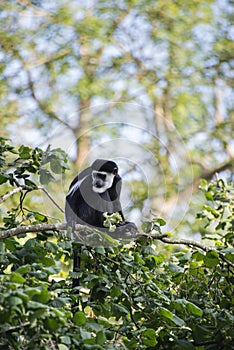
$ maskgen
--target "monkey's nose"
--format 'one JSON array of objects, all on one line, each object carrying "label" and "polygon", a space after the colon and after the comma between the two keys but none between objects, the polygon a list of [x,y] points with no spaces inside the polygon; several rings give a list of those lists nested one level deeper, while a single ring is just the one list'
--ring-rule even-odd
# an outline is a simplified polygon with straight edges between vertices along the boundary
[{"label": "monkey's nose", "polygon": [[95,187],[100,188],[102,187],[102,182],[100,181],[96,181],[94,185]]}]

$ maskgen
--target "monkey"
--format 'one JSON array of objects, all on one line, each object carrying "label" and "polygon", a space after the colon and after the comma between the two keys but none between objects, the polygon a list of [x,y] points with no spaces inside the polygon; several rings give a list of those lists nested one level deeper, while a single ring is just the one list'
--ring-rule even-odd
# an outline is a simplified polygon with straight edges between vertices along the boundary
[{"label": "monkey", "polygon": [[[120,195],[122,184],[122,180],[118,172],[118,166],[114,161],[101,159],[96,159],[91,165],[76,176],[69,187],[69,191],[66,197],[65,212],[65,216],[68,226],[74,227],[77,224],[87,225],[108,233],[108,229],[104,228],[104,218],[103,213],[113,214],[113,213],[118,212],[123,220],[117,225],[117,230],[121,232],[130,232],[133,236],[137,230],[136,224],[126,221],[122,209],[120,201]],[[73,269],[76,270],[80,267],[80,263],[78,253],[74,251],[74,260]],[[79,285],[78,280],[73,279],[73,288]]]}]

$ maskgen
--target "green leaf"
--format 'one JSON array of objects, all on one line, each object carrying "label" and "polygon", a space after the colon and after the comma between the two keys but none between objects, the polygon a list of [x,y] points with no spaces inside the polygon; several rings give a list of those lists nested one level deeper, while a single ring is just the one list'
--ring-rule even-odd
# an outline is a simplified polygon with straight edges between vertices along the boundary
[{"label": "green leaf", "polygon": [[186,307],[189,313],[194,315],[197,316],[201,317],[203,314],[203,312],[199,307],[192,303],[187,301],[186,303]]},{"label": "green leaf", "polygon": [[200,186],[198,186],[202,189],[207,190],[208,183],[207,185],[207,180],[203,179],[201,179],[200,182]]},{"label": "green leaf", "polygon": [[84,339],[82,340],[92,339],[93,337],[91,333],[81,328],[80,331],[81,338]]},{"label": "green leaf", "polygon": [[20,146],[19,150],[19,154],[20,158],[25,159],[30,159],[31,156],[30,151],[31,153],[31,148],[23,145],[21,146]]},{"label": "green leaf", "polygon": [[225,258],[231,262],[234,262],[234,254],[232,253],[233,254],[229,253],[226,253],[225,256]]},{"label": "green leaf", "polygon": [[43,290],[33,296],[33,301],[34,301],[44,304],[48,303],[48,302],[51,298],[50,292],[48,291],[46,287],[44,288],[43,289]]},{"label": "green leaf", "polygon": [[150,233],[152,229],[152,222],[150,221],[146,221],[144,222],[143,222],[142,226],[142,230],[146,233]]},{"label": "green leaf", "polygon": [[169,319],[175,324],[179,326],[180,326],[184,325],[184,321],[180,318],[167,309],[163,307],[160,307],[159,309],[160,315],[168,319]]},{"label": "green leaf", "polygon": [[111,287],[111,291],[110,294],[112,298],[117,297],[119,297],[121,295],[121,291],[116,285],[113,285],[112,289]]},{"label": "green leaf", "polygon": [[[101,330],[103,330],[103,325],[99,324],[94,321],[94,318],[89,319],[91,318],[88,319],[92,321],[90,322],[87,321],[87,319],[85,324],[87,329],[94,331],[96,333]],[[89,313],[91,312],[92,314],[92,309],[88,308],[89,309]]]},{"label": "green leaf", "polygon": [[95,252],[99,253],[97,254],[105,255],[106,251],[104,247],[102,246],[98,246],[96,247],[95,248]]},{"label": "green leaf", "polygon": [[46,319],[44,323],[44,324],[46,328],[47,329],[52,332],[55,332],[58,328],[58,323],[56,319],[51,317],[50,317]]},{"label": "green leaf", "polygon": [[0,185],[8,181],[9,177],[6,175],[0,175]]},{"label": "green leaf", "polygon": [[205,254],[204,256],[204,254],[198,251],[197,251],[192,254],[193,258],[197,261],[203,261],[204,259]]},{"label": "green leaf", "polygon": [[184,299],[176,299],[178,300],[174,300],[171,304],[171,305],[176,311],[180,311],[180,312],[184,311],[186,303],[186,300]]},{"label": "green leaf", "polygon": [[49,267],[54,266],[55,264],[54,259],[52,258],[50,258],[46,256],[46,257],[41,258],[41,262],[42,262],[44,266]]},{"label": "green leaf", "polygon": [[39,180],[42,185],[47,185],[49,182],[54,181],[54,178],[49,171],[43,168],[42,167],[39,171],[40,176]]},{"label": "green leaf", "polygon": [[159,310],[160,315],[166,318],[171,319],[173,318],[173,313],[167,309],[163,307],[160,307]]},{"label": "green leaf", "polygon": [[7,297],[7,302],[6,306],[8,305],[12,307],[12,306],[16,306],[22,304],[23,302],[24,301],[20,298],[18,297],[12,296],[8,298]]},{"label": "green leaf", "polygon": [[58,344],[58,350],[69,350],[69,349],[66,345],[62,344]]},{"label": "green leaf", "polygon": [[165,220],[161,218],[158,218],[154,221],[157,223],[161,226],[165,226],[166,225],[166,221]]},{"label": "green leaf", "polygon": [[112,311],[114,316],[118,319],[121,317],[122,317],[126,316],[129,312],[126,308],[118,304],[113,304],[112,307]]},{"label": "green leaf", "polygon": [[205,196],[208,201],[212,201],[213,200],[213,196],[214,196],[212,192],[207,192],[206,191]]},{"label": "green leaf", "polygon": [[34,189],[38,188],[37,187],[37,185],[32,181],[28,179],[25,179],[25,185],[26,185],[33,188]]},{"label": "green leaf", "polygon": [[48,220],[46,216],[40,213],[36,212],[33,213],[33,214],[36,220],[40,222],[47,222]]},{"label": "green leaf", "polygon": [[43,304],[39,302],[33,301],[29,301],[28,306],[29,309],[43,309],[47,308],[47,305]]},{"label": "green leaf", "polygon": [[197,324],[195,325],[194,325],[192,334],[194,338],[195,341],[198,342],[206,341],[208,336],[210,336],[210,329],[208,327],[202,326],[198,324]]},{"label": "green leaf", "polygon": [[97,344],[102,345],[105,343],[106,339],[106,337],[104,331],[102,331],[102,330],[98,332],[96,336],[96,340]]},{"label": "green leaf", "polygon": [[136,262],[142,265],[145,265],[145,261],[143,260],[138,252],[137,252],[134,254],[134,258],[135,262]]},{"label": "green leaf", "polygon": [[31,265],[27,264],[27,265],[20,266],[15,272],[16,272],[22,275],[30,271],[31,269]]},{"label": "green leaf", "polygon": [[176,273],[184,273],[184,268],[176,264],[170,262],[168,265],[168,268],[171,272]]},{"label": "green leaf", "polygon": [[67,298],[58,297],[54,299],[52,303],[53,306],[57,308],[60,308],[65,306],[66,304],[67,306],[68,298]]},{"label": "green leaf", "polygon": [[68,336],[64,336],[60,337],[61,344],[62,343],[68,345],[72,344],[71,343],[71,338]]},{"label": "green leaf", "polygon": [[63,172],[63,168],[60,163],[60,160],[56,159],[52,159],[50,163],[50,167],[53,173],[57,174],[61,174]]},{"label": "green leaf", "polygon": [[142,334],[143,338],[142,336],[142,341],[145,346],[152,347],[156,345],[157,345],[157,335],[154,329],[148,328],[150,329],[145,330]]},{"label": "green leaf", "polygon": [[204,258],[204,263],[206,267],[211,268],[212,268],[218,265],[219,263],[219,256],[217,252],[212,250],[212,251],[207,252]]},{"label": "green leaf", "polygon": [[18,273],[14,272],[11,274],[11,278],[12,282],[19,283],[21,284],[25,282],[26,281],[24,277],[22,277],[22,275]]},{"label": "green leaf", "polygon": [[[45,313],[47,313],[47,310],[45,309],[39,309],[37,310],[36,310],[32,313],[30,314],[29,319],[29,320],[31,324],[36,322],[35,321],[37,322],[39,319],[44,317]],[[30,326],[31,328],[31,325]]]},{"label": "green leaf", "polygon": [[175,325],[176,323],[176,325],[181,327],[182,326],[185,324],[184,320],[175,315],[173,315],[172,321],[173,321]]},{"label": "green leaf", "polygon": [[225,248],[220,251],[223,253],[234,253],[234,248],[228,247],[230,248]]},{"label": "green leaf", "polygon": [[86,322],[86,318],[85,314],[81,311],[77,311],[79,312],[76,312],[73,318],[73,322],[78,326],[83,326]]}]

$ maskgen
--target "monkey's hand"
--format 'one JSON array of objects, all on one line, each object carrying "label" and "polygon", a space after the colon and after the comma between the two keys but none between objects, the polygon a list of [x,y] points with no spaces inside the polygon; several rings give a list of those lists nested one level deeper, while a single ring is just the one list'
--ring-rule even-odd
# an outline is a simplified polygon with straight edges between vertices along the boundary
[{"label": "monkey's hand", "polygon": [[136,225],[132,222],[125,221],[120,223],[117,226],[117,230],[120,232],[127,233],[128,231],[131,235],[135,235],[137,231],[137,229]]}]

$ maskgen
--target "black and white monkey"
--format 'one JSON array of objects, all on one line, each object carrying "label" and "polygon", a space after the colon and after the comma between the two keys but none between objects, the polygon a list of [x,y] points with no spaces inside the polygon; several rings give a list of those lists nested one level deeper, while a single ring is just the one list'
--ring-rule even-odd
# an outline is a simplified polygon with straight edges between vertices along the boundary
[{"label": "black and white monkey", "polygon": [[[137,228],[134,223],[126,222],[122,210],[120,199],[120,195],[122,183],[122,179],[118,173],[118,167],[116,163],[109,160],[98,159],[93,162],[91,166],[82,171],[72,182],[70,186],[69,191],[66,197],[65,216],[68,225],[74,227],[77,223],[94,227],[102,230],[106,230],[103,225],[104,220],[103,213],[107,212],[109,214],[117,212],[121,215],[122,221],[117,226],[117,230],[121,232],[129,232],[132,234],[136,234]],[[74,251],[74,271],[79,267],[79,259]],[[79,285],[77,283],[73,282],[73,286]]]}]

